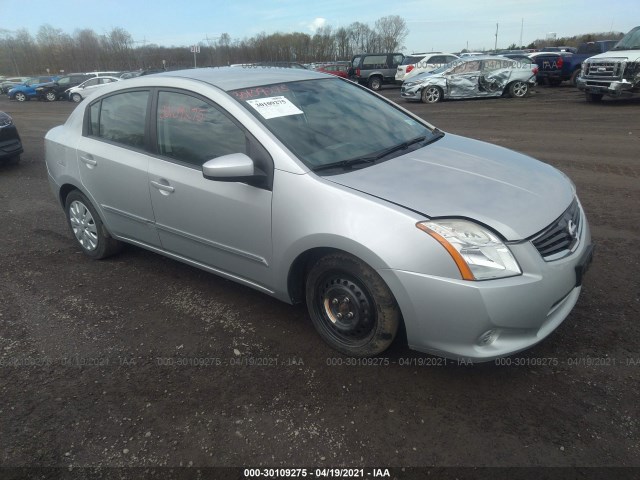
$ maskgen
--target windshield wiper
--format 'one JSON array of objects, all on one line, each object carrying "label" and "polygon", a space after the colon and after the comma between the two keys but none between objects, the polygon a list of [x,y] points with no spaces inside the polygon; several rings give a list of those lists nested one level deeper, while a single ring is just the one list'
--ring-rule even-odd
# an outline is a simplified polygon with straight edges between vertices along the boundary
[{"label": "windshield wiper", "polygon": [[328,169],[339,168],[343,168],[345,169],[353,167],[355,165],[367,163],[374,163],[375,159],[365,157],[359,158],[344,160],[323,165],[312,168],[313,171],[319,171]]},{"label": "windshield wiper", "polygon": [[[313,168],[313,171],[318,171],[335,168],[340,168],[349,169],[356,165],[369,163],[373,163],[378,160],[398,151],[407,149],[412,145],[423,142],[428,138],[425,136],[420,136],[413,139],[394,146],[384,150],[374,155],[339,161],[319,166]],[[443,137],[444,133],[437,128],[432,131],[433,136],[425,142],[425,146]]]}]

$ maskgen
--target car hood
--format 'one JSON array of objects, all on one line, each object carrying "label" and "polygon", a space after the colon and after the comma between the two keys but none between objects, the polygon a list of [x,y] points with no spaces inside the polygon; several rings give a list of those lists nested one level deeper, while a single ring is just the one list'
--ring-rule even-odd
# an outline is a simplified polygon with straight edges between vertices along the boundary
[{"label": "car hood", "polygon": [[437,142],[406,154],[372,166],[342,174],[323,177],[329,181],[377,197],[420,213],[430,218],[447,217],[459,217],[471,219],[491,227],[506,239],[512,241],[528,238],[546,227],[563,213],[572,201],[575,194],[573,184],[564,174],[551,166],[529,157],[504,148],[451,134],[447,134]]}]

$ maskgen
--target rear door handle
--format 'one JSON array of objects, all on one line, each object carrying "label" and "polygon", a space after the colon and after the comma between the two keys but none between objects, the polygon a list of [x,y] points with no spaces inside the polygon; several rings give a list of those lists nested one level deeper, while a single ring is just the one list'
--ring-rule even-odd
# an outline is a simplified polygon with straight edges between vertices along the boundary
[{"label": "rear door handle", "polygon": [[89,156],[80,155],[80,160],[84,162],[86,164],[90,166],[97,166],[97,161],[92,158]]},{"label": "rear door handle", "polygon": [[167,184],[155,181],[150,181],[151,185],[162,192],[173,193],[175,190],[175,188]]}]

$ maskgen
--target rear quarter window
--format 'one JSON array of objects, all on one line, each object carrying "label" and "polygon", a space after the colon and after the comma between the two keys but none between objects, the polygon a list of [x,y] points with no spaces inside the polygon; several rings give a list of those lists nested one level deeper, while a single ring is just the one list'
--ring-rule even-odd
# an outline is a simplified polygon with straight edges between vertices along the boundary
[{"label": "rear quarter window", "polygon": [[386,64],[387,60],[387,55],[373,55],[371,56],[365,56],[363,63],[363,69],[387,68]]}]

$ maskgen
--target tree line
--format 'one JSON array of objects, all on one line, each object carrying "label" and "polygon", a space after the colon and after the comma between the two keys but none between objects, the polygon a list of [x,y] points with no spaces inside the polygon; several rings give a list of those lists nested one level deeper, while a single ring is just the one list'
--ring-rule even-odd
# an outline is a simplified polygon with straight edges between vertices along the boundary
[{"label": "tree line", "polygon": [[[25,29],[14,31],[0,30],[0,75],[26,76],[34,74],[110,70],[119,71],[158,68],[177,68],[194,66],[193,54],[187,46],[163,46],[136,41],[124,28],[116,27],[101,36],[91,29],[80,29],[70,34],[49,25],[42,25],[34,37]],[[201,53],[197,55],[198,66],[221,66],[240,63],[269,62],[294,62],[307,63],[317,61],[349,60],[354,54],[366,52],[391,52],[400,51],[409,32],[406,22],[403,18],[393,15],[380,18],[372,26],[359,22],[354,22],[346,27],[335,28],[328,25],[319,28],[312,34],[298,32],[290,33],[262,33],[246,39],[233,39],[227,32],[213,39],[205,39],[199,43]]]}]

